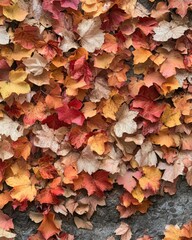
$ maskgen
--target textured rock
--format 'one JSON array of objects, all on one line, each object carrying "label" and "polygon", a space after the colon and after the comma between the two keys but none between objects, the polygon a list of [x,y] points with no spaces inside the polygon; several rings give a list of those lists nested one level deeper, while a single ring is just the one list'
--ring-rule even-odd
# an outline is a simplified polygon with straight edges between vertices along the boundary
[{"label": "textured rock", "polygon": [[[146,214],[137,214],[127,219],[119,219],[119,215],[115,208],[119,201],[119,196],[123,189],[115,189],[107,194],[107,206],[103,207],[98,207],[96,212],[92,218],[92,222],[94,226],[93,231],[81,229],[77,229],[73,222],[72,218],[63,218],[63,230],[70,233],[75,235],[75,240],[105,240],[109,236],[113,235],[115,230],[119,225],[122,220],[130,225],[133,233],[133,240],[142,235],[147,234],[153,237],[154,240],[162,239],[164,229],[167,224],[176,224],[181,225],[186,222],[189,221],[192,213],[192,208],[191,193],[192,189],[187,185],[185,180],[180,180],[177,185],[177,193],[173,196],[166,195],[162,196],[156,196],[149,199],[154,203]],[[7,214],[9,212],[10,217],[14,217],[15,231],[17,234],[16,240],[27,240],[28,236],[36,231],[37,227],[35,223],[31,222],[26,213],[6,209]],[[119,239],[118,237],[115,239]]]}]

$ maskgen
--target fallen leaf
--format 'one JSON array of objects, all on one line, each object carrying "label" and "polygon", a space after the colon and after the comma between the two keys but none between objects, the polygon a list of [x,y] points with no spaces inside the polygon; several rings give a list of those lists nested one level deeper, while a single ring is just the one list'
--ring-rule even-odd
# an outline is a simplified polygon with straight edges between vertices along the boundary
[{"label": "fallen leaf", "polygon": [[114,127],[114,131],[117,137],[122,137],[123,135],[123,133],[131,134],[135,133],[137,129],[137,125],[135,121],[134,120],[138,114],[138,112],[130,111],[129,110],[127,105],[125,103],[120,109],[117,114],[118,118],[118,120]]},{"label": "fallen leaf", "polygon": [[94,52],[95,50],[100,48],[104,42],[104,34],[102,30],[100,29],[101,25],[101,21],[99,17],[96,17],[96,18],[85,20],[87,19],[85,19],[79,23],[77,30],[77,31],[81,38],[81,44],[83,48],[90,52]]}]

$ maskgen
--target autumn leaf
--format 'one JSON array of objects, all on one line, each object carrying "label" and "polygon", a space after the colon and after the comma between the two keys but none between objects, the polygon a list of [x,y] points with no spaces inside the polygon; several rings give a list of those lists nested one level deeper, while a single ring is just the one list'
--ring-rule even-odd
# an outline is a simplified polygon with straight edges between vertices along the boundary
[{"label": "autumn leaf", "polygon": [[11,149],[11,144],[6,140],[4,140],[0,142],[0,159],[3,161],[11,158],[12,156],[13,158],[14,153],[12,147]]},{"label": "autumn leaf", "polygon": [[[23,129],[22,124],[21,126],[18,122],[14,121],[6,115],[3,115],[5,116],[1,119],[0,120],[0,124],[1,126],[0,131],[0,135],[4,135],[8,137],[10,136],[10,138],[14,141],[15,141],[20,137],[21,137],[23,133]],[[14,132],[13,130],[14,128]]]},{"label": "autumn leaf", "polygon": [[138,114],[138,113],[133,111],[129,111],[128,107],[125,103],[120,109],[118,113],[117,114],[119,117],[117,122],[114,127],[114,131],[117,137],[122,137],[123,133],[131,134],[135,133],[137,129],[137,125],[134,119]]},{"label": "autumn leaf", "polygon": [[168,225],[167,224],[166,229],[164,233],[165,237],[164,236],[163,240],[181,240],[180,233],[181,235],[181,231],[178,225]]},{"label": "autumn leaf", "polygon": [[45,59],[39,54],[35,52],[33,56],[30,58],[24,59],[23,62],[26,67],[27,72],[30,73],[34,74],[34,76],[40,75],[42,74],[44,69],[47,64],[47,60]]},{"label": "autumn leaf", "polygon": [[4,26],[0,26],[0,32],[1,36],[0,43],[1,45],[5,45],[9,43],[9,35],[7,31],[6,32],[6,27]]},{"label": "autumn leaf", "polygon": [[59,221],[55,219],[55,214],[51,212],[46,213],[48,214],[44,214],[43,220],[39,227],[38,226],[38,231],[40,231],[45,239],[47,240],[48,239],[52,236],[59,233],[61,229],[60,223]]},{"label": "autumn leaf", "polygon": [[147,60],[152,54],[150,51],[142,48],[137,48],[139,49],[135,49],[133,52],[134,58],[134,64],[137,64],[146,62]]},{"label": "autumn leaf", "polygon": [[77,31],[81,38],[81,44],[83,48],[90,52],[94,52],[95,50],[100,48],[104,42],[104,34],[102,30],[100,29],[101,25],[101,21],[99,17],[95,18],[86,20],[85,18],[78,26]]},{"label": "autumn leaf", "polygon": [[84,220],[78,217],[74,217],[74,221],[77,227],[80,228],[92,230],[93,228],[93,226],[91,222],[86,220]]},{"label": "autumn leaf", "polygon": [[168,22],[164,20],[159,23],[158,27],[154,28],[155,35],[154,33],[153,37],[155,41],[157,41],[166,42],[169,38],[177,39],[183,35],[184,33],[188,28],[188,26],[186,25],[179,25],[179,23],[174,21]]},{"label": "autumn leaf", "polygon": [[[21,161],[13,164],[12,165],[6,176],[6,182],[9,186],[13,187],[10,194],[12,198],[17,200],[21,202],[25,200],[33,201],[37,193],[37,191],[29,176],[29,172],[26,168],[26,164]],[[22,169],[19,167],[23,167]]]},{"label": "autumn leaf", "polygon": [[127,171],[123,176],[119,176],[117,179],[117,183],[120,185],[123,185],[124,188],[131,193],[134,188],[135,188],[137,184],[137,180],[139,180],[140,179],[142,175],[140,171],[133,172],[129,171]]},{"label": "autumn leaf", "polygon": [[183,17],[187,14],[187,10],[191,3],[191,0],[169,0],[169,6],[167,7],[171,8],[175,8],[177,9],[176,12],[182,17]]},{"label": "autumn leaf", "polygon": [[95,172],[99,169],[100,163],[97,157],[91,150],[89,146],[85,147],[87,148],[84,148],[77,162],[78,173],[79,172],[84,171],[90,174],[94,173]]},{"label": "autumn leaf", "polygon": [[160,186],[161,172],[158,168],[154,167],[144,167],[142,168],[144,176],[139,179],[139,183],[141,187],[143,190],[150,189],[154,192],[157,192]]},{"label": "autumn leaf", "polygon": [[30,85],[27,83],[25,81],[27,77],[27,73],[22,69],[18,69],[17,71],[13,70],[9,72],[9,81],[0,81],[0,92],[2,96],[4,99],[8,97],[13,93],[20,94],[25,94],[30,92]]},{"label": "autumn leaf", "polygon": [[14,5],[13,3],[12,5],[3,7],[3,15],[9,19],[19,21],[23,21],[27,15],[28,13],[28,5],[22,0],[20,1],[14,1]]},{"label": "autumn leaf", "polygon": [[138,166],[156,166],[157,162],[157,156],[154,150],[153,151],[153,146],[150,141],[148,141],[144,142],[141,146],[141,149],[136,153],[135,158],[136,162],[140,165]]},{"label": "autumn leaf", "polygon": [[121,225],[115,230],[115,234],[119,236],[119,235],[121,236],[121,240],[130,240],[132,236],[132,233],[129,225],[123,222],[121,222]]},{"label": "autumn leaf", "polygon": [[105,144],[108,140],[108,138],[105,133],[98,133],[98,134],[91,136],[88,140],[87,144],[90,148],[91,150],[96,152],[96,153],[100,155],[104,154],[105,150]]}]

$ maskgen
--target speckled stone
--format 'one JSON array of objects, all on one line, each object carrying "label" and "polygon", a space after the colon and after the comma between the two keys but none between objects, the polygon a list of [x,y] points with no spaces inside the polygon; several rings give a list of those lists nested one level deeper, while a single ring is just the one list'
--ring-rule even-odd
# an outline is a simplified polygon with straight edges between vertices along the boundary
[{"label": "speckled stone", "polygon": [[[91,220],[94,226],[93,230],[77,229],[73,222],[72,217],[63,217],[63,231],[68,232],[75,235],[75,240],[106,240],[108,236],[114,235],[115,229],[119,226],[121,221],[128,223],[131,227],[133,234],[133,240],[145,234],[150,235],[155,240],[159,240],[163,238],[163,234],[166,224],[177,224],[180,226],[190,220],[192,213],[192,188],[188,186],[185,180],[180,180],[177,185],[177,192],[175,195],[171,196],[168,195],[151,197],[150,199],[153,204],[150,208],[146,214],[137,214],[127,219],[119,219],[119,215],[116,209],[116,205],[117,205],[119,201],[119,197],[122,192],[122,188],[117,187],[111,191],[107,193],[107,206],[103,207],[98,207],[96,211]],[[16,240],[26,240],[29,235],[35,232],[38,226],[30,220],[26,213],[6,209],[6,213],[9,213],[9,216],[13,218],[15,226],[15,231],[17,234]],[[117,236],[116,239],[120,239]]]}]

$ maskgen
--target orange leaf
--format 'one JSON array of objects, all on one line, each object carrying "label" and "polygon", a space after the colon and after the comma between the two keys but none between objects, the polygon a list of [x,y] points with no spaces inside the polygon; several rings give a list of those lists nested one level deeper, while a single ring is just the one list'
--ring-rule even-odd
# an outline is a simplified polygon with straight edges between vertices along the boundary
[{"label": "orange leaf", "polygon": [[55,220],[55,214],[51,212],[48,212],[50,213],[44,215],[43,220],[38,229],[42,234],[46,240],[50,238],[52,236],[59,233],[61,229],[61,227],[59,223],[58,225],[58,221]]}]

